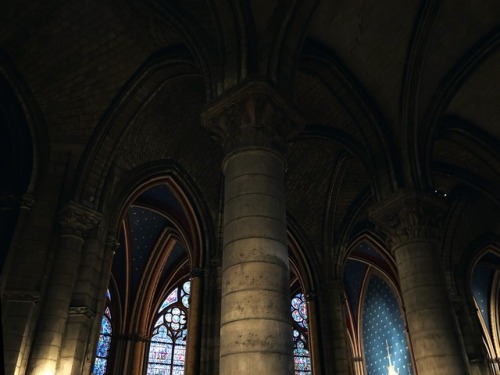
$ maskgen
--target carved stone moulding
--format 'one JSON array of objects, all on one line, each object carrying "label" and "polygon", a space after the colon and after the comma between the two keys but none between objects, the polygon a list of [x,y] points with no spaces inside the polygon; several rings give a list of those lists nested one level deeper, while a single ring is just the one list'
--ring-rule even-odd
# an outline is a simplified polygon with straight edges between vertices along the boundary
[{"label": "carved stone moulding", "polygon": [[213,102],[207,105],[202,116],[202,123],[222,144],[227,154],[242,148],[265,147],[283,153],[287,142],[302,131],[305,122],[291,102],[270,83],[264,80],[249,80],[223,94]]},{"label": "carved stone moulding", "polygon": [[12,194],[8,195],[4,195],[0,196],[0,210],[7,210],[21,208],[28,209],[32,208],[35,202],[35,197],[30,194]]},{"label": "carved stone moulding", "polygon": [[6,290],[3,294],[2,298],[6,301],[26,302],[30,303],[35,304],[39,303],[40,299],[40,295],[39,293],[35,291],[25,290]]},{"label": "carved stone moulding", "polygon": [[86,306],[70,306],[68,312],[70,316],[83,316],[89,319],[91,319],[95,316],[95,312],[94,312],[89,308]]},{"label": "carved stone moulding", "polygon": [[442,233],[442,228],[448,206],[447,201],[442,197],[430,192],[419,191],[412,189],[402,189],[395,193],[387,199],[375,205],[370,212],[370,217],[380,231],[386,234],[389,246],[392,248],[409,241],[421,239],[427,239],[440,240]]},{"label": "carved stone moulding", "polygon": [[76,236],[82,238],[92,229],[96,227],[100,221],[101,215],[93,210],[74,202],[70,202],[61,210],[60,215],[59,226],[61,235],[65,235]]}]

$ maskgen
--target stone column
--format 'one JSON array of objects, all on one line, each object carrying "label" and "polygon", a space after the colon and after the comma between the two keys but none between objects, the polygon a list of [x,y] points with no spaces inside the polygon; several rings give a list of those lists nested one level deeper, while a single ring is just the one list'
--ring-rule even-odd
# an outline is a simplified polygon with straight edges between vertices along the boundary
[{"label": "stone column", "polygon": [[[91,325],[89,336],[85,350],[85,355],[82,374],[91,373],[97,347],[97,343],[100,333],[102,317],[106,306],[106,294],[109,284],[114,255],[118,247],[118,242],[112,235],[108,235],[105,242],[103,258],[100,264],[95,287],[97,291],[96,294],[95,311],[96,313]],[[117,325],[112,322],[113,334],[113,341],[115,335],[117,335]],[[112,341],[112,347],[117,345]],[[82,290],[78,287],[74,291]],[[85,282],[82,286],[86,285]]]},{"label": "stone column", "polygon": [[24,233],[24,227],[27,216],[35,202],[34,196],[29,194],[23,194],[21,195],[16,195],[0,196],[0,265],[1,269],[0,280],[0,293],[3,293],[9,273],[12,260],[15,251],[10,251],[11,244],[18,245],[18,238]]},{"label": "stone column", "polygon": [[388,236],[391,249],[395,257],[401,291],[406,313],[410,338],[418,375],[432,374],[449,375],[470,374],[469,366],[466,360],[462,340],[458,332],[456,319],[454,315],[448,292],[439,252],[439,240],[441,236],[441,226],[447,206],[444,199],[433,194],[407,190],[402,190],[375,206],[371,213],[371,218]]},{"label": "stone column", "polygon": [[297,129],[298,117],[290,108],[287,101],[265,82],[250,82],[225,94],[204,113],[205,125],[220,137],[225,147],[226,155],[223,164],[225,179],[224,208],[224,223],[220,348],[220,375],[247,374],[271,375],[293,373],[292,329],[289,304],[290,294],[284,190],[285,163],[282,154],[287,136]]},{"label": "stone column", "polygon": [[140,334],[133,334],[131,342],[131,347],[133,351],[132,364],[130,372],[127,373],[132,375],[136,374],[142,374],[146,371],[144,370],[145,364],[145,358],[147,354],[146,348],[150,340],[144,333]]},{"label": "stone column", "polygon": [[93,320],[100,320],[102,312],[97,310],[97,301],[103,299],[106,294],[99,295],[100,289],[100,281],[104,258],[104,246],[98,237],[98,233],[93,233],[92,236],[85,240],[82,257],[81,264],[78,272],[78,276],[72,296],[66,330],[61,351],[61,359],[58,367],[58,371],[65,374],[81,374],[83,367],[87,346],[91,337],[92,326]]},{"label": "stone column", "polygon": [[199,370],[200,359],[199,352],[201,335],[202,303],[202,296],[203,290],[202,286],[203,276],[203,270],[199,269],[194,269],[191,273],[191,284],[188,323],[188,335],[186,349],[186,356],[185,375],[199,375]]},{"label": "stone column", "polygon": [[100,221],[98,215],[93,211],[75,203],[70,203],[61,212],[59,241],[57,253],[53,262],[51,276],[46,291],[38,324],[38,328],[28,365],[28,373],[44,375],[55,373],[58,364],[63,336],[68,318],[71,297],[77,276],[80,263],[81,251],[84,241],[84,235]]},{"label": "stone column", "polygon": [[471,375],[490,375],[491,373],[488,364],[486,349],[482,339],[482,330],[477,316],[477,312],[474,306],[470,306],[457,295],[456,293],[454,297],[452,294],[452,301],[457,317],[459,325],[464,341],[465,348],[470,367],[470,371]]},{"label": "stone column", "polygon": [[308,340],[310,356],[311,360],[312,372],[315,374],[322,374],[321,358],[320,360],[321,352],[318,339],[319,330],[318,327],[318,316],[316,307],[317,303],[317,295],[313,292],[305,294],[307,311],[308,321],[308,331],[309,335]]},{"label": "stone column", "polygon": [[0,362],[4,364],[4,370],[8,373],[13,373],[20,370],[26,351],[26,347],[31,326],[30,322],[39,299],[39,295],[34,290],[10,290],[6,289],[7,280],[11,271],[12,259],[19,256],[21,237],[24,233],[25,222],[34,203],[34,196],[27,194],[21,195],[0,196],[0,259],[0,264],[1,269],[0,280],[1,310],[2,323],[0,327],[0,340],[2,340]]},{"label": "stone column", "polygon": [[324,367],[325,373],[338,375],[345,374],[349,374],[349,360],[346,336],[347,329],[345,319],[343,314],[342,297],[342,284],[340,280],[336,279],[329,279],[323,286],[320,296],[322,311],[321,317],[322,317],[323,348],[325,353],[331,353],[331,355],[326,355]]}]

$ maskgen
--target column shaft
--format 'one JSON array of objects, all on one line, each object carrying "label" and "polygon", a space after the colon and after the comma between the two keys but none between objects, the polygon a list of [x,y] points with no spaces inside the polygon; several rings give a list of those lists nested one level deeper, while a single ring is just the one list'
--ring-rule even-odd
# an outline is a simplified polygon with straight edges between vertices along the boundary
[{"label": "column shaft", "polygon": [[[96,351],[98,338],[100,334],[101,324],[102,318],[106,304],[106,291],[108,288],[115,251],[117,247],[117,242],[115,238],[111,236],[108,236],[104,248],[103,258],[99,272],[96,278],[97,282],[96,288],[97,292],[95,308],[95,316],[91,323],[89,336],[85,351],[84,362],[82,367],[85,374],[91,372]],[[118,333],[114,330],[113,334],[116,338]],[[116,345],[112,341],[112,346]],[[113,328],[117,329],[116,324]]]},{"label": "column shaft", "polygon": [[280,156],[264,149],[242,150],[226,158],[224,171],[225,175],[224,244],[223,257],[221,329],[221,353],[220,374],[258,374],[262,375],[291,374],[293,370],[291,327],[289,304],[289,272],[284,197],[284,163]]},{"label": "column shaft", "polygon": [[325,355],[325,373],[340,374],[349,374],[349,360],[346,339],[346,323],[342,312],[341,289],[341,283],[337,280],[330,280],[323,289],[321,294],[322,318],[323,348],[326,353],[331,353],[331,355]]},{"label": "column shaft", "polygon": [[186,349],[186,356],[185,375],[195,375],[199,374],[199,359],[200,355],[199,351],[201,330],[200,325],[202,316],[201,313],[201,303],[203,290],[202,289],[202,275],[200,271],[192,274],[191,281],[191,287],[188,322],[188,335]]},{"label": "column shaft", "polygon": [[79,237],[71,235],[64,235],[60,237],[59,246],[59,250],[54,263],[53,269],[48,291],[43,306],[37,333],[30,358],[29,370],[31,374],[38,374],[55,373],[59,357],[61,347],[62,339],[65,329],[71,297],[77,273],[83,239]]},{"label": "column shaft", "polygon": [[1,314],[2,320],[0,334],[3,341],[2,350],[0,354],[0,362],[4,364],[5,373],[16,373],[21,371],[27,350],[27,343],[33,326],[31,322],[35,314],[36,305],[39,301],[39,295],[32,290],[10,290],[6,288],[8,278],[12,271],[11,266],[15,258],[25,256],[25,250],[22,246],[22,237],[24,233],[27,220],[34,202],[34,196],[27,194],[19,196],[0,197],[0,251],[5,261],[1,261],[0,289],[1,301]]},{"label": "column shaft", "polygon": [[308,295],[306,296],[307,310],[308,322],[309,330],[308,328],[309,338],[308,336],[309,344],[309,349],[313,373],[322,374],[322,369],[320,355],[321,352],[318,339],[318,335],[319,331],[318,326],[318,318],[316,306],[316,301],[314,296]]},{"label": "column shaft", "polygon": [[434,374],[449,375],[469,374],[470,370],[465,351],[451,303],[439,254],[439,240],[442,226],[447,208],[447,202],[442,198],[430,193],[404,188],[385,201],[378,204],[371,214],[372,218],[388,236],[395,257],[402,297],[407,318],[409,334],[418,375]]},{"label": "column shaft", "polygon": [[92,320],[101,317],[101,312],[96,312],[97,299],[105,297],[103,296],[98,296],[100,274],[102,266],[103,256],[103,246],[95,236],[86,240],[77,279],[74,290],[72,294],[70,312],[68,317],[67,328],[64,336],[59,367],[59,371],[68,375],[72,374],[76,375],[81,373],[89,338],[91,337]]},{"label": "column shaft", "polygon": [[393,248],[399,276],[401,291],[404,303],[416,366],[419,374],[468,374],[468,366],[464,359],[464,354],[461,344],[461,340],[457,332],[455,318],[452,313],[452,309],[438,253],[437,242],[430,240],[415,240]]},{"label": "column shaft", "polygon": [[81,260],[81,252],[84,241],[83,237],[88,230],[96,225],[98,221],[97,215],[89,210],[76,204],[72,203],[65,207],[61,214],[60,233],[57,252],[53,264],[50,278],[45,295],[38,325],[37,331],[28,365],[28,374],[40,374],[55,373],[58,365],[63,337],[66,327],[71,299]]}]

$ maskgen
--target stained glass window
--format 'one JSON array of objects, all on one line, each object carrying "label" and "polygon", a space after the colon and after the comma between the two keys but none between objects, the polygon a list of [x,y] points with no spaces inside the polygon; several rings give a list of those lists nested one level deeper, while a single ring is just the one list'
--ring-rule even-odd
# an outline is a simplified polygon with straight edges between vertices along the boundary
[{"label": "stained glass window", "polygon": [[177,287],[169,293],[161,305],[159,309],[153,325],[154,326],[151,339],[148,358],[147,375],[153,375],[165,374],[172,375],[184,375],[184,369],[186,349],[187,327],[187,316],[189,307],[190,287],[190,281],[186,281],[181,286]]},{"label": "stained glass window", "polygon": [[291,311],[293,322],[294,371],[294,375],[312,375],[310,354],[308,348],[308,320],[306,303],[304,294],[298,292],[293,298],[291,302]]},{"label": "stained glass window", "polygon": [[[101,326],[99,338],[97,346],[96,355],[93,368],[92,375],[102,375],[106,374],[108,362],[109,353],[111,345],[112,332],[111,317],[111,312],[109,307],[107,305],[101,321]],[[110,293],[108,289],[106,294],[107,298],[107,304],[109,304],[110,298]]]}]

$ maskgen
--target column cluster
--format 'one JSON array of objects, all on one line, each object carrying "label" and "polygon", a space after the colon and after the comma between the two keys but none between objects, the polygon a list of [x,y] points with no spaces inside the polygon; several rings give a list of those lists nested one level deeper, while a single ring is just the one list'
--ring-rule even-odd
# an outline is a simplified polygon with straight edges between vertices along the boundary
[{"label": "column cluster", "polygon": [[86,233],[98,224],[100,219],[99,215],[93,211],[75,203],[70,203],[60,212],[58,248],[52,267],[51,277],[47,286],[46,296],[44,300],[38,326],[38,331],[35,338],[28,367],[30,373],[37,374],[55,373],[60,356],[63,337],[66,328],[72,295],[77,277],[81,259],[81,253]]}]

